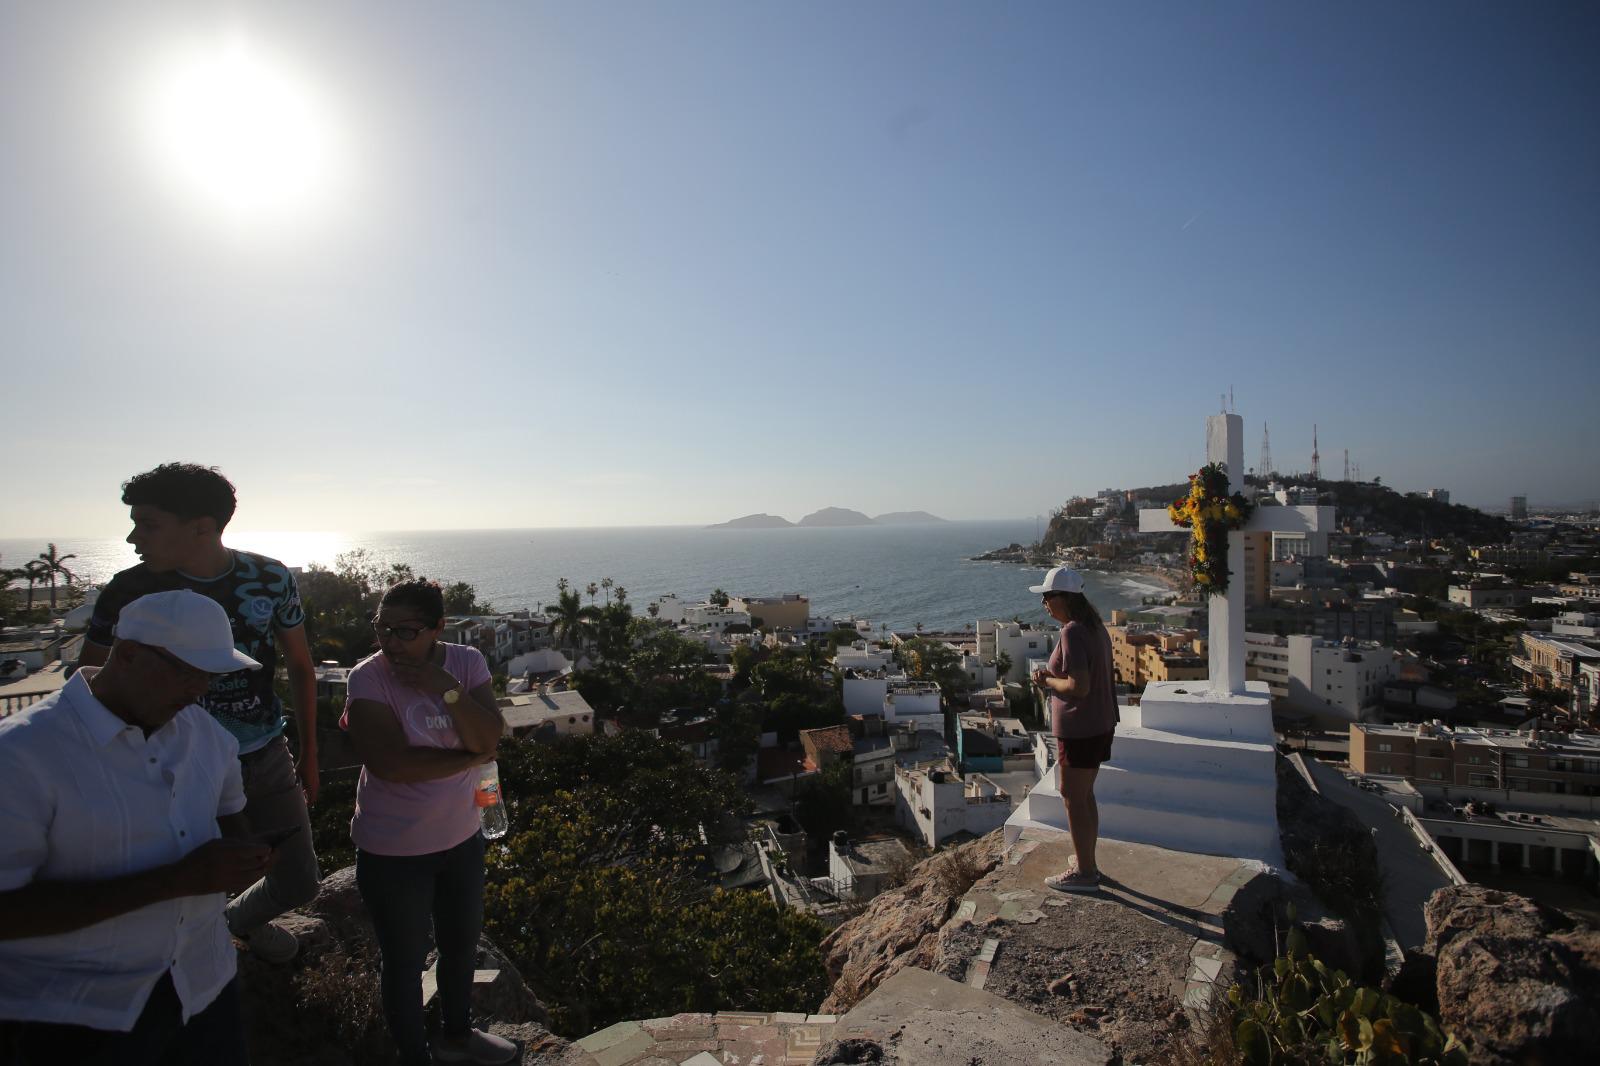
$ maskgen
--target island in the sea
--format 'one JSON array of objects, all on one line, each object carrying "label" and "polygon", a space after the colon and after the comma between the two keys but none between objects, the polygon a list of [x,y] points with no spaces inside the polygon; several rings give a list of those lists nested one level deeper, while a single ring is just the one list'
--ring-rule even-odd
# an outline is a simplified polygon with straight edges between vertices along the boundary
[{"label": "island in the sea", "polygon": [[737,518],[707,527],[708,528],[731,528],[754,529],[785,528],[791,527],[795,524],[782,517],[765,513],[756,513]]},{"label": "island in the sea", "polygon": [[876,525],[902,525],[942,523],[947,521],[925,511],[902,511],[885,513],[873,518],[862,512],[840,507],[826,507],[805,516],[795,524],[782,517],[765,513],[756,513],[709,526],[713,529],[763,529],[801,527],[842,527]]}]

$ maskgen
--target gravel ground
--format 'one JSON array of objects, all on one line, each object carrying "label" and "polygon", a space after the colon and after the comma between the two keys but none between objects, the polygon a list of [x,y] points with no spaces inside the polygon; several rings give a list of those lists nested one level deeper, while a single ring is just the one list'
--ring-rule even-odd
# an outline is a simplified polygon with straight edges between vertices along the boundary
[{"label": "gravel ground", "polygon": [[941,953],[941,972],[955,980],[965,980],[967,966],[987,938],[999,936],[1002,942],[983,989],[1102,1040],[1126,1064],[1157,1062],[1188,1030],[1189,1020],[1181,1006],[1182,985],[1189,971],[1194,937],[1113,901],[1067,897],[1061,906],[1045,905],[1043,919],[1031,924],[1003,922],[1003,933],[990,924],[962,926],[947,934]]}]

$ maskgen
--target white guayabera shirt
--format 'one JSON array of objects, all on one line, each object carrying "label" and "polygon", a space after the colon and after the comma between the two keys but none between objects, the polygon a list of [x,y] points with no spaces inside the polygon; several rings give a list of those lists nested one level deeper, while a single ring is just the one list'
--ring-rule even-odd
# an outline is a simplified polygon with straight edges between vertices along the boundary
[{"label": "white guayabera shirt", "polygon": [[[93,696],[83,669],[59,693],[0,723],[0,892],[36,882],[110,879],[168,864],[221,835],[216,818],[240,812],[245,804],[236,741],[203,710],[192,704],[149,737],[117,717]],[[236,973],[236,955],[223,919],[223,892],[161,902],[64,934],[0,941],[0,1018],[72,1024],[117,1031],[131,1030],[159,978],[170,970],[186,1021],[210,1004]]]}]

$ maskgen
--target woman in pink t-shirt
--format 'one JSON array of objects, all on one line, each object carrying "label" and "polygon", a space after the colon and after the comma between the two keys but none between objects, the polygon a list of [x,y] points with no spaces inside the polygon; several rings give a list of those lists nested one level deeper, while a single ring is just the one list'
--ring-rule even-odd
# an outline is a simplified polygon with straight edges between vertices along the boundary
[{"label": "woman in pink t-shirt", "polygon": [[[380,649],[351,672],[344,722],[362,764],[351,831],[357,850],[357,884],[372,919],[381,955],[381,993],[388,1024],[405,1066],[424,1066],[431,1062],[506,1063],[520,1054],[516,1044],[471,1027],[469,1000],[483,910],[484,848],[474,796],[478,767],[492,760],[504,727],[483,655],[475,648],[440,642],[444,613],[442,592],[436,582],[404,581],[387,589],[374,622]],[[421,975],[427,951],[430,917],[438,950],[437,974],[443,1025],[430,1051],[422,1014]]]},{"label": "woman in pink t-shirt", "polygon": [[1067,870],[1045,880],[1046,887],[1069,892],[1098,892],[1102,883],[1096,857],[1099,818],[1093,789],[1100,765],[1110,759],[1115,726],[1120,717],[1116,701],[1112,651],[1107,631],[1097,611],[1083,593],[1084,581],[1080,573],[1065,566],[1049,570],[1042,584],[1029,589],[1041,594],[1047,613],[1063,626],[1047,665],[1035,671],[1033,682],[1048,696],[1052,732],[1057,742],[1058,788],[1065,804],[1074,853]]}]

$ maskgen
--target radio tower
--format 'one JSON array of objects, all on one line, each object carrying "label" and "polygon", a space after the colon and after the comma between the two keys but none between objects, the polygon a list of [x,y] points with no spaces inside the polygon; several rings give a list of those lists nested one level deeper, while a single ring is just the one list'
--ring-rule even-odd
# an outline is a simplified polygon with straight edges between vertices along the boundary
[{"label": "radio tower", "polygon": [[1320,458],[1317,443],[1317,430],[1314,423],[1313,436],[1313,450],[1311,458],[1311,467],[1310,476],[1312,480],[1320,480]]},{"label": "radio tower", "polygon": [[1348,449],[1346,448],[1343,453],[1344,465],[1343,480],[1347,482],[1351,481],[1351,470]]},{"label": "radio tower", "polygon": [[1263,436],[1257,473],[1263,484],[1269,480],[1272,472],[1272,461],[1270,449],[1270,439],[1267,425],[1264,421]]}]

